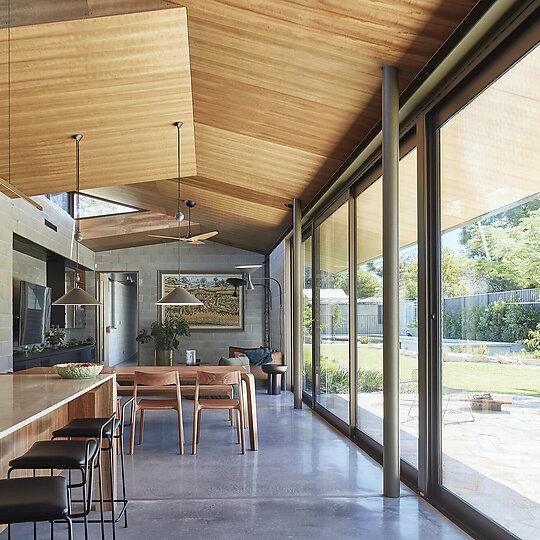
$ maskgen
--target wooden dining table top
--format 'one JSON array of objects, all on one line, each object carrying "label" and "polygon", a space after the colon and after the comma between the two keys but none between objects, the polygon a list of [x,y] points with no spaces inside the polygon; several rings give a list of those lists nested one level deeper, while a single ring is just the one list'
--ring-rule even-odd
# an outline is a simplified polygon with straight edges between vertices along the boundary
[{"label": "wooden dining table top", "polygon": [[[135,371],[155,372],[164,371],[178,371],[181,380],[192,381],[196,378],[197,371],[210,371],[226,373],[236,371],[240,371],[242,380],[246,383],[248,416],[248,423],[250,435],[251,450],[258,450],[258,435],[256,406],[255,377],[242,366],[199,366],[175,365],[173,366],[104,366],[101,374],[115,374],[117,382],[131,382],[134,378]],[[56,372],[53,367],[35,367],[17,372],[17,375],[21,374],[52,374]]]}]

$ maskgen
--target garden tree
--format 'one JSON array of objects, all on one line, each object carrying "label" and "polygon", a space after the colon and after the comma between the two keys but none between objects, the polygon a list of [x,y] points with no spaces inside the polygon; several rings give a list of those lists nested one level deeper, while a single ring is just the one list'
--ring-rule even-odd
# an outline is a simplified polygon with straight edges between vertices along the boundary
[{"label": "garden tree", "polygon": [[[448,248],[442,248],[441,252],[442,272],[442,290],[444,298],[460,296],[467,294],[467,290],[466,283],[464,278],[467,273],[467,262],[465,258],[456,256],[452,250]],[[416,300],[418,297],[418,264],[415,260],[400,264],[400,278],[405,300]]]},{"label": "garden tree", "polygon": [[357,294],[359,298],[367,298],[375,296],[380,294],[381,286],[381,282],[373,275],[368,272],[358,269],[357,272]]},{"label": "garden tree", "polygon": [[474,258],[471,262],[471,267],[477,272],[489,278],[493,277],[516,284],[518,288],[535,288],[540,287],[540,209],[536,209],[519,218],[516,224],[510,225],[505,221],[492,225],[482,225],[483,231],[478,226],[472,233],[468,243],[473,253],[484,252],[482,257]]},{"label": "garden tree", "polygon": [[[381,282],[373,275],[368,272],[358,269],[357,272],[357,293],[359,298],[365,298],[377,295],[380,289]],[[341,289],[349,296],[349,272],[346,270],[333,275],[332,288]]]},{"label": "garden tree", "polygon": [[335,332],[336,328],[340,326],[346,319],[341,313],[340,305],[333,302],[330,306],[330,314],[332,325],[332,340],[336,339],[335,338]]},{"label": "garden tree", "polygon": [[303,321],[304,337],[304,341],[308,341],[308,340],[312,335],[312,326],[313,320],[312,309],[310,301],[307,296],[303,296]]}]

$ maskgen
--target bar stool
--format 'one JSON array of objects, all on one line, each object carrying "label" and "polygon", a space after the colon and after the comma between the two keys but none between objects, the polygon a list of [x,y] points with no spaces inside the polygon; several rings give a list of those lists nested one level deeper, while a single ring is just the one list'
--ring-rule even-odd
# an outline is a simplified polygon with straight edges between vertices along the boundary
[{"label": "bar stool", "polygon": [[54,534],[53,525],[54,521],[65,521],[68,526],[68,539],[72,540],[72,524],[69,515],[69,509],[65,477],[31,477],[0,480],[0,522],[8,525],[8,540],[11,538],[11,524],[16,523],[34,522],[34,540],[36,539],[35,522],[49,521],[51,525],[51,540]]},{"label": "bar stool", "polygon": [[[88,439],[86,440],[69,440],[37,441],[25,454],[14,459],[9,462],[8,479],[14,470],[32,470],[35,477],[37,469],[47,469],[51,471],[51,479],[55,470],[66,470],[70,471],[77,470],[81,472],[81,482],[77,483],[68,482],[67,489],[68,514],[70,518],[82,518],[85,526],[85,539],[88,540],[88,517],[91,507],[93,484],[93,471],[99,447],[97,439]],[[72,513],[69,489],[82,488],[83,500],[83,508],[81,512]]]},{"label": "bar stool", "polygon": [[[102,538],[105,538],[104,523],[112,523],[113,539],[116,539],[115,525],[124,515],[125,527],[128,527],[127,514],[127,508],[128,500],[126,494],[124,455],[124,445],[123,441],[125,409],[135,398],[131,398],[122,405],[119,421],[114,414],[107,418],[79,418],[71,420],[68,424],[52,433],[53,439],[62,438],[96,438],[101,449],[97,462],[99,485],[99,500],[92,500],[100,503],[102,530]],[[114,498],[104,499],[103,494],[101,461],[101,453],[108,452],[110,468],[110,482],[113,486],[113,452],[115,439],[119,442],[120,450],[122,489],[122,499]],[[103,503],[111,503],[111,519],[104,519],[103,508]],[[115,516],[114,503],[121,503],[122,507],[119,514]],[[102,446],[103,439],[108,440],[108,446]],[[91,524],[98,520],[89,520]]]}]

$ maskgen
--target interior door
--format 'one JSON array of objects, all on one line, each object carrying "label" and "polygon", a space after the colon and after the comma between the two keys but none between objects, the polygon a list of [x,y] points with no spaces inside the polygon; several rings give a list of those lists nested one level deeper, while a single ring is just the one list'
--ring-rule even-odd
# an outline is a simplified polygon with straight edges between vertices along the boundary
[{"label": "interior door", "polygon": [[98,274],[97,288],[98,294],[98,299],[101,303],[97,310],[97,332],[98,336],[97,343],[98,345],[97,350],[99,362],[100,362],[107,366],[109,365],[109,341],[110,329],[109,312],[110,314],[109,305],[110,300],[109,295],[109,276],[106,274]]}]

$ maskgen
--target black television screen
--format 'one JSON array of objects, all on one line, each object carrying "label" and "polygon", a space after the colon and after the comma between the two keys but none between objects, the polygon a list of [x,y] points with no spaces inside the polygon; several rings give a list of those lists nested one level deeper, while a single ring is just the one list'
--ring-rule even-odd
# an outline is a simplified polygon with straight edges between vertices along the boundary
[{"label": "black television screen", "polygon": [[31,283],[24,281],[20,281],[20,307],[19,330],[19,345],[29,345],[42,343],[44,339],[44,333],[50,329],[51,297],[51,288]]}]

